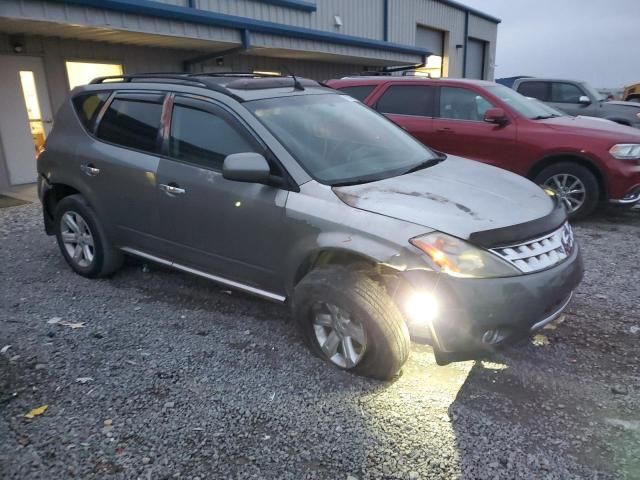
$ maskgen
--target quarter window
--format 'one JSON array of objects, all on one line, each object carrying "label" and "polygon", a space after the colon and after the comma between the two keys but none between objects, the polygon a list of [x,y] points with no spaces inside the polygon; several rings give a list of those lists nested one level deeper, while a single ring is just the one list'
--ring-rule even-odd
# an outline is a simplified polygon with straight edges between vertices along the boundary
[{"label": "quarter window", "polygon": [[559,103],[572,103],[576,104],[579,103],[579,98],[585,94],[580,88],[575,85],[567,83],[553,83],[551,91],[551,101]]},{"label": "quarter window", "polygon": [[485,113],[488,109],[493,108],[493,104],[480,95],[472,91],[463,88],[449,87],[442,87],[440,95],[440,117],[449,119],[479,121],[483,121]]},{"label": "quarter window", "polygon": [[91,131],[96,118],[102,107],[108,98],[110,93],[104,92],[100,93],[95,93],[91,94],[79,95],[73,98],[73,104],[80,119],[85,128]]},{"label": "quarter window", "polygon": [[257,152],[248,138],[244,136],[222,116],[188,106],[178,104],[174,106],[172,115],[170,139],[170,154],[173,158],[201,166],[218,170],[222,170],[223,163],[226,156],[234,153]]},{"label": "quarter window", "polygon": [[352,86],[339,88],[338,90],[362,102],[365,100],[374,89],[376,85],[363,85],[359,86]]},{"label": "quarter window", "polygon": [[153,153],[158,152],[158,135],[161,119],[162,104],[157,95],[149,95],[149,101],[146,101],[143,95],[139,95],[138,98],[115,98],[106,111],[97,131],[97,135],[100,139],[123,146]]},{"label": "quarter window", "polygon": [[435,88],[427,86],[407,85],[391,85],[384,93],[377,103],[377,109],[382,113],[406,115],[431,117],[434,116],[434,110]]},{"label": "quarter window", "polygon": [[544,82],[534,81],[536,82],[525,82],[519,85],[517,91],[524,96],[533,98],[537,99],[541,101],[549,101],[548,88],[548,83]]}]

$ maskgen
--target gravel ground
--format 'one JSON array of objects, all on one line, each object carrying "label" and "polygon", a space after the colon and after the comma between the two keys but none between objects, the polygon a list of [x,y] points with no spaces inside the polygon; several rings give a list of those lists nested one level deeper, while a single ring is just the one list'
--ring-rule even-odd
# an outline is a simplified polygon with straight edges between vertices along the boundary
[{"label": "gravel ground", "polygon": [[[130,265],[109,280],[87,280],[72,273],[64,263],[53,238],[43,234],[38,204],[0,209],[0,477],[4,479],[121,478],[161,479],[256,478],[302,479],[429,478],[639,479],[640,473],[640,271],[639,267],[640,210],[613,216],[600,215],[575,227],[586,259],[587,275],[568,311],[565,322],[535,338],[531,343],[486,362],[466,362],[438,368],[428,347],[415,344],[401,377],[393,383],[374,382],[331,369],[309,354],[294,331],[286,308],[222,289],[207,281],[152,266]],[[41,405],[49,405],[45,413],[28,421],[23,414]]]}]

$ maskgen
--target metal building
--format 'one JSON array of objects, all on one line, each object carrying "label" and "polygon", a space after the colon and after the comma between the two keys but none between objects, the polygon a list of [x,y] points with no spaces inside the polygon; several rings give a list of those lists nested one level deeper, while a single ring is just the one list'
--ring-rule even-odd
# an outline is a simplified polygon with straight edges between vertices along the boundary
[{"label": "metal building", "polygon": [[427,63],[420,71],[429,75],[492,79],[498,19],[450,0],[0,0],[0,189],[36,181],[35,154],[41,148],[52,125],[53,114],[74,86],[86,83],[96,76],[125,73],[171,71],[263,71],[285,73],[290,70],[299,75],[322,80],[387,66]]}]

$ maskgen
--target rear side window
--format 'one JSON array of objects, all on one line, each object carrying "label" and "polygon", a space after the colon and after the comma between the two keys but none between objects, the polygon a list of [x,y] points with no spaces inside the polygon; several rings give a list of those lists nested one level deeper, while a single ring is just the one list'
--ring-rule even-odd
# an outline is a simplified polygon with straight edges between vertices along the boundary
[{"label": "rear side window", "polygon": [[161,120],[162,105],[161,96],[157,95],[138,95],[132,98],[126,97],[114,99],[105,113],[100,123],[97,133],[98,138],[122,146],[154,153],[158,153],[158,136]]},{"label": "rear side window", "polygon": [[405,115],[434,117],[435,88],[428,86],[404,85],[391,85],[384,93],[377,103],[377,109],[383,113]]},{"label": "rear side window", "polygon": [[101,92],[99,93],[94,93],[79,95],[73,98],[73,104],[75,109],[82,124],[87,130],[92,131],[95,120],[102,107],[110,95],[108,92]]},{"label": "rear side window", "polygon": [[365,100],[374,89],[376,85],[364,85],[360,86],[352,86],[339,88],[338,90],[362,102]]},{"label": "rear side window", "polygon": [[573,84],[565,83],[552,83],[551,94],[551,101],[559,103],[579,103],[579,98],[585,94],[580,88]]},{"label": "rear side window", "polygon": [[243,135],[227,119],[225,115],[219,115],[189,106],[176,104],[173,109],[171,125],[170,142],[170,154],[173,158],[201,166],[221,171],[226,156],[235,153],[258,152],[248,138]]},{"label": "rear side window", "polygon": [[549,84],[545,82],[524,82],[517,87],[517,91],[524,96],[533,98],[537,99],[541,101],[549,101]]}]

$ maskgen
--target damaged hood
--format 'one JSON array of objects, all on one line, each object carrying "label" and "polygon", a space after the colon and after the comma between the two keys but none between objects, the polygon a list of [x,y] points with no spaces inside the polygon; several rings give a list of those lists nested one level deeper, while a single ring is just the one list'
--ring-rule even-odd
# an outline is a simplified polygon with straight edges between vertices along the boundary
[{"label": "damaged hood", "polygon": [[554,202],[543,190],[527,179],[502,169],[454,156],[448,156],[446,160],[434,166],[409,174],[360,185],[333,187],[334,193],[344,202],[353,207],[420,225],[466,239],[475,232],[505,227],[528,222],[548,215],[554,209]]}]

